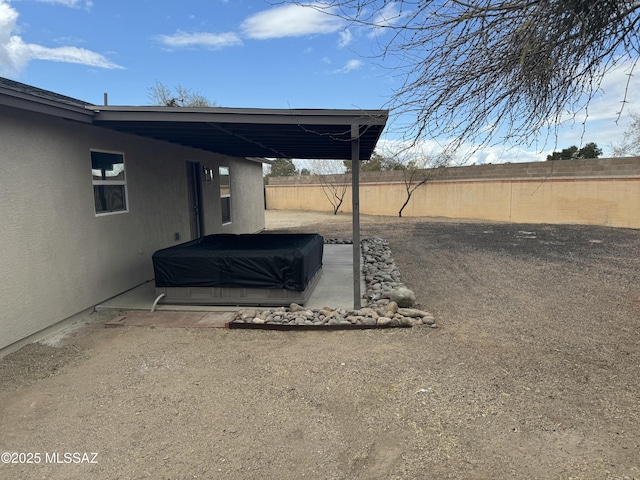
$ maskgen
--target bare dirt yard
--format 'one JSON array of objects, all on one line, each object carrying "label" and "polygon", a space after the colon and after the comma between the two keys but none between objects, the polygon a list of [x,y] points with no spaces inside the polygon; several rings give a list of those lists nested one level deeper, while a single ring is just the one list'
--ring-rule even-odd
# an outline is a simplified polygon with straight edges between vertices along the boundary
[{"label": "bare dirt yard", "polygon": [[[125,327],[108,329],[101,323],[111,316],[103,313],[87,317],[87,324],[54,346],[33,344],[0,360],[0,452],[40,453],[38,464],[0,464],[1,479],[537,479],[640,479],[640,231],[587,226],[512,225],[363,216],[363,235],[387,238],[405,283],[416,292],[420,307],[435,314],[438,328],[313,332]],[[328,237],[351,237],[350,216],[267,211],[269,228],[319,233]]]}]

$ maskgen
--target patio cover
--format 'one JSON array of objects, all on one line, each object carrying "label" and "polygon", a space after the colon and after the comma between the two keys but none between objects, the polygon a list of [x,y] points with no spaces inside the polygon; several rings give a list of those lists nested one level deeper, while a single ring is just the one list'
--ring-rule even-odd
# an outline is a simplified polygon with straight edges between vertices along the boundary
[{"label": "patio cover", "polygon": [[261,157],[348,160],[352,160],[352,185],[353,277],[354,308],[361,308],[360,276],[360,225],[359,184],[360,160],[369,160],[388,118],[388,110],[342,110],[205,108],[86,106],[95,113],[92,123],[101,127],[237,157]]},{"label": "patio cover", "polygon": [[256,157],[351,160],[352,126],[357,127],[356,136],[359,140],[358,159],[369,159],[387,121],[388,111],[375,110],[254,109],[207,108],[88,106],[95,113],[92,124],[106,128],[238,157]]},{"label": "patio cover", "polygon": [[92,124],[100,127],[237,157],[253,158],[258,157],[312,159],[352,160],[353,264],[354,307],[360,308],[360,288],[359,161],[370,158],[388,119],[388,110],[268,109],[203,108],[132,106],[99,106],[0,77],[0,106],[18,108]]}]

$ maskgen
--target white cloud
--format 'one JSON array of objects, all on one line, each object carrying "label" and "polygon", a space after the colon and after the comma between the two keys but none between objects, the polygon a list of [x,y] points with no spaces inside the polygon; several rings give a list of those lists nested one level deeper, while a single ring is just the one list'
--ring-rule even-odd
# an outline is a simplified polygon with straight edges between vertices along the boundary
[{"label": "white cloud", "polygon": [[340,32],[339,33],[339,38],[340,36],[338,43],[339,48],[343,48],[350,44],[352,40],[352,35],[350,31],[348,30],[344,30]]},{"label": "white cloud", "polygon": [[90,8],[94,5],[92,0],[36,0],[42,3],[57,4],[73,8],[79,8],[83,7]]},{"label": "white cloud", "polygon": [[104,56],[86,49],[71,46],[67,46],[54,48],[49,48],[34,44],[25,44],[25,47],[29,53],[31,59],[55,61],[60,62],[81,64],[89,66],[111,69],[121,69],[122,67],[108,60]]},{"label": "white cloud", "polygon": [[343,69],[344,73],[347,73],[353,70],[359,69],[363,64],[364,63],[360,60],[349,60]]},{"label": "white cloud", "polygon": [[[241,37],[262,40],[289,37],[297,37],[309,35],[335,33],[344,28],[344,21],[331,13],[331,8],[321,3],[307,3],[300,5],[287,5],[260,12],[246,19],[240,26],[241,34],[233,32],[219,33],[188,33],[180,31],[172,35],[160,35],[155,38],[170,48],[203,47],[217,49],[244,44]],[[339,46],[346,46],[351,40],[351,33],[347,30],[342,30],[340,34]],[[311,52],[312,48],[306,48],[305,53]]]},{"label": "white cloud", "polygon": [[502,163],[511,163],[534,162],[546,159],[546,153],[530,150],[520,147],[511,147],[489,146],[475,149],[472,154],[470,148],[466,153],[463,149],[460,154],[460,158],[464,161],[464,164],[486,164],[491,163],[495,164]]},{"label": "white cloud", "polygon": [[323,4],[315,3],[316,4],[292,5],[287,5],[260,12],[248,18],[242,23],[241,27],[245,35],[250,38],[263,40],[264,39],[305,36],[315,34],[324,34],[337,32],[344,27],[344,21],[337,17],[330,14],[331,10]]},{"label": "white cloud", "polygon": [[361,60],[357,60],[353,59],[355,60],[350,60],[346,63],[344,67],[332,71],[333,74],[343,73],[345,74],[362,67],[363,63]]},{"label": "white cloud", "polygon": [[373,21],[373,24],[378,27],[382,27],[391,26],[395,24],[402,16],[398,7],[398,3],[389,3],[385,5],[379,10]]},{"label": "white cloud", "polygon": [[27,60],[19,53],[21,41],[19,37],[11,34],[17,30],[17,23],[18,13],[5,2],[0,0],[0,72],[4,70],[12,72],[22,69]]},{"label": "white cloud", "polygon": [[415,142],[399,139],[392,139],[383,137],[377,142],[376,150],[380,155],[391,158],[410,159],[416,157],[432,156],[434,153],[442,150],[441,144],[434,140],[422,140]]},{"label": "white cloud", "polygon": [[[496,163],[515,163],[540,161],[546,159],[546,154],[519,147],[488,146],[480,148],[467,144],[460,147],[455,155],[451,166]],[[431,163],[428,159],[437,159],[438,155],[445,150],[447,142],[436,140],[421,140],[415,141],[381,138],[377,144],[376,151],[386,157],[399,159],[401,161],[418,160],[418,164],[423,160],[427,166]]]},{"label": "white cloud", "polygon": [[640,109],[640,95],[637,94],[640,90],[640,78],[637,73],[640,68],[640,63],[636,66],[636,75],[629,77],[633,65],[628,61],[620,64],[618,68],[612,70],[605,75],[600,86],[602,90],[602,95],[592,101],[588,112],[589,116],[589,120],[599,120],[606,119],[611,120],[617,117],[623,106],[623,101],[625,101],[624,108],[626,112]]},{"label": "white cloud", "polygon": [[161,35],[156,38],[165,45],[174,48],[197,47],[203,47],[213,49],[219,49],[231,46],[242,45],[242,41],[238,35],[232,32],[218,33],[208,33],[204,32],[198,33],[188,33],[180,31],[172,35]]},{"label": "white cloud", "polygon": [[99,54],[86,49],[68,46],[50,48],[35,44],[26,43],[18,34],[19,30],[17,23],[18,13],[15,9],[11,8],[6,0],[0,0],[0,74],[17,75],[33,60],[44,60],[80,64],[96,67],[111,69],[123,68]]},{"label": "white cloud", "polygon": [[368,35],[370,38],[375,37],[383,33],[387,27],[390,27],[398,23],[400,19],[409,14],[409,12],[402,13],[399,8],[397,3],[388,3],[379,10],[371,22],[372,26],[372,29]]},{"label": "white cloud", "polygon": [[[621,142],[629,112],[640,111],[640,78],[637,74],[629,77],[632,72],[632,61],[621,61],[618,67],[608,72],[604,77],[600,86],[601,93],[597,94],[591,101],[587,109],[571,114],[564,115],[562,119],[562,126],[559,130],[558,138],[552,138],[549,147],[555,150],[566,148],[572,145],[581,146],[589,142],[596,142],[604,151],[603,157],[610,155],[609,147]],[[640,63],[635,70],[640,69]]]},{"label": "white cloud", "polygon": [[77,44],[86,43],[85,40],[77,37],[69,36],[63,36],[65,37],[61,37],[53,39],[52,42],[58,44]]}]

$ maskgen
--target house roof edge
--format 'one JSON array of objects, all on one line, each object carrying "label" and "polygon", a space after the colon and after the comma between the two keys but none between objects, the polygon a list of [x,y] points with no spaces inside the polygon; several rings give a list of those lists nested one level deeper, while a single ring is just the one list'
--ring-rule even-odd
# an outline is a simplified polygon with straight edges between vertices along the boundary
[{"label": "house roof edge", "polygon": [[0,77],[0,105],[74,120],[91,123],[95,113],[85,107],[90,103],[45,90],[8,79]]}]

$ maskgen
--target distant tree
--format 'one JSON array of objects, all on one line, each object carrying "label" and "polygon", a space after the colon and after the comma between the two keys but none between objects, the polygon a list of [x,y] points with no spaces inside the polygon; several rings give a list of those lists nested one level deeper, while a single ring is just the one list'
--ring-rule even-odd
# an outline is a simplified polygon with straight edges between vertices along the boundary
[{"label": "distant tree", "polygon": [[[384,158],[382,164],[382,171],[393,171],[404,170],[407,166],[401,161],[396,160],[392,157],[388,158]],[[414,165],[415,161],[413,159],[406,163]]]},{"label": "distant tree", "polygon": [[306,168],[302,168],[299,174],[302,176],[307,176],[311,175],[311,174],[310,170]]},{"label": "distant tree", "polygon": [[560,160],[583,159],[599,158],[599,156],[604,152],[594,142],[590,142],[580,149],[575,145],[560,151],[555,151],[551,154],[547,156],[547,160]]},{"label": "distant tree", "polygon": [[564,149],[560,151],[555,151],[551,154],[547,156],[547,161],[554,160],[569,160],[577,157],[576,156],[579,148],[575,145]]},{"label": "distant tree", "polygon": [[[386,156],[374,151],[370,160],[364,160],[360,162],[360,172],[384,171],[403,170],[407,165],[403,164],[403,162],[398,160],[393,156],[397,154],[389,154]],[[343,163],[348,174],[352,171],[351,160],[345,160]]]},{"label": "distant tree", "polygon": [[598,158],[603,153],[602,149],[598,147],[595,142],[588,143],[582,148],[578,152],[578,158],[587,159],[591,159]]},{"label": "distant tree", "polygon": [[203,95],[188,88],[183,87],[179,85],[175,87],[174,91],[162,83],[157,81],[155,85],[149,88],[149,92],[148,97],[152,105],[158,106],[179,107],[216,107],[216,102],[210,100]]},{"label": "distant tree", "polygon": [[414,192],[420,187],[433,179],[438,175],[442,173],[444,168],[452,164],[453,160],[450,154],[445,151],[437,155],[424,156],[420,158],[406,161],[389,161],[387,165],[387,170],[399,170],[403,172],[403,182],[406,195],[403,203],[398,212],[398,216],[402,217],[403,211],[409,203]]},{"label": "distant tree", "polygon": [[[403,202],[398,211],[398,216],[402,217],[403,211],[410,201],[414,192],[443,171],[442,168],[450,165],[455,161],[451,152],[445,150],[437,154],[421,154],[417,156],[408,157],[410,149],[405,147],[396,152],[390,150],[383,153],[375,151],[370,160],[361,162],[361,171],[402,171],[402,180],[406,195]],[[351,161],[343,161],[348,173],[351,171]]]},{"label": "distant tree", "polygon": [[341,173],[338,161],[324,160],[311,160],[313,174],[322,188],[323,193],[333,208],[333,214],[337,215],[346,195],[348,188],[348,181],[345,175]]},{"label": "distant tree", "polygon": [[288,158],[277,158],[271,162],[270,172],[269,172],[268,176],[293,176],[298,174],[298,171],[292,159]]},{"label": "distant tree", "polygon": [[[383,166],[384,157],[383,157],[375,151],[374,152],[369,160],[362,160],[360,163],[360,171],[363,172],[381,171]],[[343,161],[346,172],[351,172],[352,168],[352,161],[350,160]]]},{"label": "distant tree", "polygon": [[632,119],[632,123],[628,127],[624,134],[624,140],[619,144],[613,146],[613,155],[617,157],[630,156],[640,156],[640,114],[633,112],[630,115]]}]

